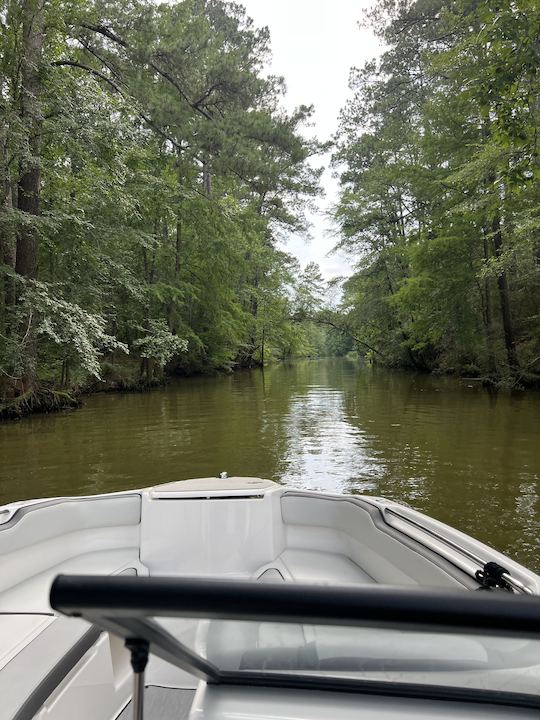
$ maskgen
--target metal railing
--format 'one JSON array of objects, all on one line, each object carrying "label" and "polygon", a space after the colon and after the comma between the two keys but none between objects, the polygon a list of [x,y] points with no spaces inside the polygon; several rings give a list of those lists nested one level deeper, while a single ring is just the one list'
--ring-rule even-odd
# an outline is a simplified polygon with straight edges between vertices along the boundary
[{"label": "metal railing", "polygon": [[[466,557],[478,566],[479,570],[483,571],[488,562],[477,555],[467,548],[455,542],[449,538],[430,528],[418,521],[392,508],[384,508],[384,515],[390,514],[411,525],[457,552]],[[535,595],[534,590],[524,584],[508,572],[503,572],[500,577],[513,589],[517,592],[530,595]],[[414,537],[412,538],[418,542],[418,538]],[[401,533],[404,530],[400,529]],[[393,526],[389,523],[392,528]]]}]

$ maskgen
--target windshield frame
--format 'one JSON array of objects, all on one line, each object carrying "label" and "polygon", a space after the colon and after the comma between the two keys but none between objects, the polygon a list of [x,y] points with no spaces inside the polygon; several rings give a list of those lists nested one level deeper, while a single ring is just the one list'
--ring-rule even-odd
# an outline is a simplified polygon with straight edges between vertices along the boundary
[{"label": "windshield frame", "polygon": [[82,617],[100,628],[126,639],[137,638],[149,643],[151,653],[211,684],[324,690],[429,699],[487,703],[540,709],[540,695],[525,693],[443,685],[343,677],[327,674],[281,670],[223,670],[173,636],[153,618],[183,618],[193,620],[233,620],[363,627],[416,631],[425,630],[463,634],[540,640],[540,597],[514,595],[509,592],[448,591],[382,586],[357,586],[335,587],[233,580],[172,577],[86,576],[60,576],[54,581],[51,591],[51,606],[69,616]]}]

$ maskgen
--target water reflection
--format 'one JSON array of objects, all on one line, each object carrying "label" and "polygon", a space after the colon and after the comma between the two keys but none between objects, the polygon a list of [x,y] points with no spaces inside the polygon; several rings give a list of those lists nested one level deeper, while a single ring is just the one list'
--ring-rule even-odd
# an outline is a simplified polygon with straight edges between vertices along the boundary
[{"label": "water reflection", "polygon": [[471,534],[540,570],[539,548],[540,526],[539,486],[540,482],[540,394],[531,393],[490,395],[479,386],[453,380],[366,368],[343,359],[274,367],[227,377],[185,379],[150,394],[105,395],[88,398],[82,411],[30,418],[18,423],[0,424],[0,502],[31,497],[115,491],[191,477],[216,476],[221,472],[267,477],[297,488],[310,488],[333,492],[368,492],[405,502]]},{"label": "water reflection", "polygon": [[290,407],[284,421],[284,429],[287,439],[287,448],[281,461],[279,472],[281,481],[296,488],[318,490],[337,493],[350,491],[352,485],[357,491],[366,492],[376,489],[376,480],[384,474],[384,463],[369,454],[369,442],[361,429],[346,420],[343,392],[317,386],[308,386],[305,395],[295,395],[291,398]]}]

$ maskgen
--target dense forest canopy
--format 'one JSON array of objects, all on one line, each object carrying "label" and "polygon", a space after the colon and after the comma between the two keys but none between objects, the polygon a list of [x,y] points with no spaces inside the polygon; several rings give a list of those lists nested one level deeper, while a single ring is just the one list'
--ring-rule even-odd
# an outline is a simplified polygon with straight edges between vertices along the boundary
[{"label": "dense forest canopy", "polygon": [[342,315],[360,339],[372,346],[375,356],[387,364],[473,375],[496,382],[517,383],[537,382],[540,374],[540,5],[534,0],[469,1],[425,0],[381,0],[368,17],[386,50],[380,58],[351,73],[352,97],[341,114],[334,159],[341,176],[341,191],[336,216],[341,232],[340,246],[349,252],[355,263],[355,272],[345,283]]},{"label": "dense forest canopy", "polygon": [[540,116],[540,7],[534,1],[380,0],[366,18],[385,48],[380,58],[351,73],[351,98],[340,114],[332,158],[342,186],[335,212],[340,247],[354,263],[338,308],[323,307],[324,283],[314,263],[302,270],[279,239],[306,228],[305,212],[321,192],[316,156],[327,147],[302,132],[314,109],[302,105],[289,114],[283,108],[284,79],[268,75],[269,33],[255,27],[240,5],[219,0],[188,0],[160,4],[145,0],[0,0],[0,415],[65,403],[78,389],[152,384],[167,371],[183,373],[260,365],[270,359],[354,349],[374,361],[390,365],[474,375],[490,381],[524,384],[540,377],[540,169],[538,139]]},{"label": "dense forest canopy", "polygon": [[281,357],[312,352],[324,339],[315,327],[297,321],[301,304],[320,295],[322,280],[313,265],[301,272],[297,261],[278,246],[280,234],[305,227],[305,204],[319,193],[319,171],[307,161],[320,151],[320,145],[300,133],[313,109],[303,105],[290,115],[282,109],[283,79],[262,72],[269,53],[268,31],[255,28],[240,6],[218,0],[187,0],[167,5],[148,1],[0,0],[0,368],[0,394],[6,408],[50,403],[54,387],[69,391],[96,379],[128,387],[134,376],[150,384],[166,367],[185,372],[260,364],[269,356]]}]

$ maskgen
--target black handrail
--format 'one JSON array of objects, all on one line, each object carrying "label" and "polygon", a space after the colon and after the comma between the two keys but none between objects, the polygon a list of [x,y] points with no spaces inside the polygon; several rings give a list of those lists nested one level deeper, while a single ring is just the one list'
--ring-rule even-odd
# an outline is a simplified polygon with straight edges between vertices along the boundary
[{"label": "black handrail", "polygon": [[179,617],[336,625],[351,625],[407,628],[436,628],[440,631],[519,636],[527,638],[540,636],[540,598],[514,595],[503,592],[471,592],[400,588],[376,585],[337,587],[230,580],[204,580],[191,578],[104,576],[59,576],[52,584],[50,601],[53,608],[67,615],[81,616],[90,621],[106,618]]},{"label": "black handrail", "polygon": [[266,584],[249,581],[208,580],[180,578],[101,576],[57,576],[51,590],[51,606],[64,614],[83,617],[102,629],[116,634],[132,644],[134,639],[145,642],[152,653],[209,683],[219,684],[324,690],[462,702],[479,702],[540,709],[540,697],[535,694],[423,683],[334,676],[334,674],[241,669],[233,671],[218,667],[171,635],[154,617],[174,617],[355,626],[458,632],[517,636],[525,638],[540,636],[540,600],[535,597],[514,595],[504,592],[455,592],[375,586],[326,587],[289,584]]}]

